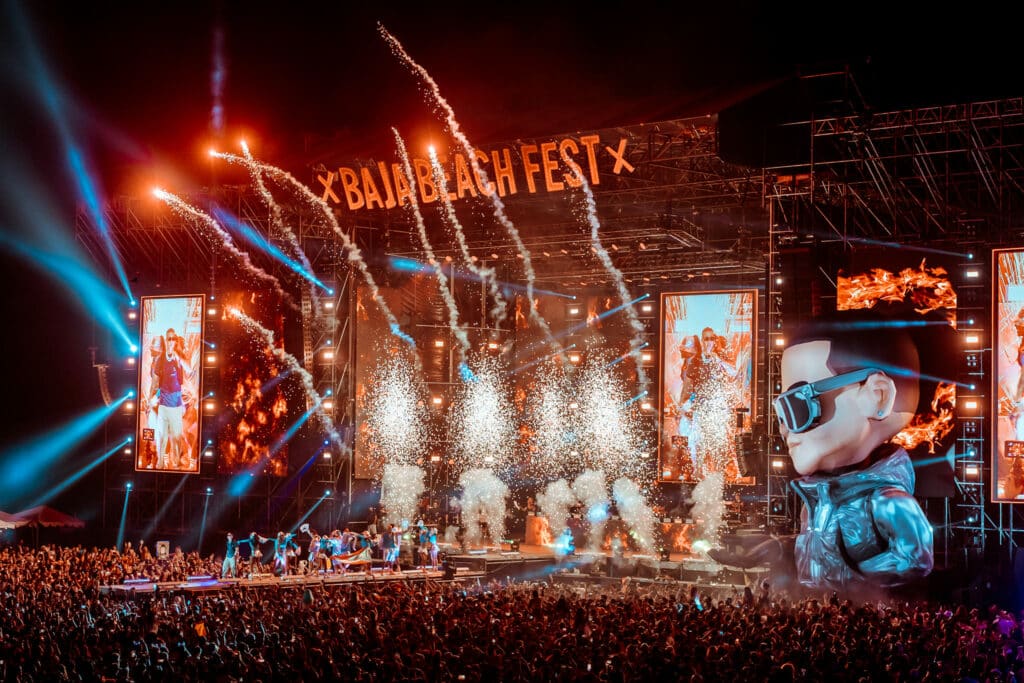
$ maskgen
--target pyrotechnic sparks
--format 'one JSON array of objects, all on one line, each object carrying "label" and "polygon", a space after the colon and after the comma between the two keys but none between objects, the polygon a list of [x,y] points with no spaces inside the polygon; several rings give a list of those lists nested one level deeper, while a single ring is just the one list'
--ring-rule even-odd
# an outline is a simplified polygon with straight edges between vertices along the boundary
[{"label": "pyrotechnic sparks", "polygon": [[517,431],[514,419],[515,411],[504,382],[505,376],[498,362],[493,360],[482,364],[474,379],[462,383],[449,413],[449,428],[455,442],[455,451],[463,468],[492,467],[500,471],[509,467],[512,463]]},{"label": "pyrotechnic sparks", "polygon": [[[329,226],[340,239],[349,261],[357,268],[370,290],[371,295],[388,321],[391,332],[414,348],[416,342],[408,335],[402,332],[398,321],[382,296],[374,278],[368,269],[362,257],[361,251],[341,228],[329,205],[286,171],[262,162],[256,162],[262,171],[282,184],[293,189],[309,205],[319,211]],[[245,160],[236,155],[226,153],[211,151],[212,155],[230,162],[245,164]]]},{"label": "pyrotechnic sparks", "polygon": [[[421,77],[438,106],[444,110],[447,124],[451,133],[461,146],[476,176],[481,187],[488,188],[491,184],[486,172],[480,165],[472,145],[460,128],[453,109],[441,93],[438,85],[424,67],[415,62],[401,44],[382,24],[378,26],[380,33],[391,46],[393,51],[407,66]],[[524,273],[526,280],[526,297],[529,308],[529,316],[544,332],[548,339],[556,348],[561,349],[561,345],[554,337],[548,324],[539,314],[534,305],[535,273],[532,264],[531,254],[524,244],[518,231],[507,215],[502,201],[496,191],[486,193],[492,204],[496,218],[509,234],[522,257]]]},{"label": "pyrotechnic sparks", "polygon": [[[449,326],[453,335],[459,344],[459,355],[460,367],[468,367],[466,363],[466,355],[470,346],[466,332],[459,324],[459,314],[457,306],[440,263],[436,257],[426,231],[426,228],[415,191],[409,195],[410,206],[413,212],[419,237],[429,264],[433,269],[438,282],[438,287],[448,310]],[[397,130],[392,128],[407,181],[410,187],[415,187],[415,178],[404,142]]]},{"label": "pyrotechnic sparks", "polygon": [[322,398],[316,390],[312,377],[308,371],[300,364],[296,358],[287,352],[276,343],[273,332],[265,328],[257,321],[247,315],[236,306],[227,311],[229,315],[238,319],[247,330],[262,337],[268,350],[289,370],[297,374],[301,379],[308,403],[314,410],[314,414],[333,442],[339,447],[347,447],[338,433],[332,419],[324,410],[322,406]]},{"label": "pyrotechnic sparks", "polygon": [[425,489],[425,471],[418,466],[393,463],[385,464],[381,487],[381,504],[384,510],[387,523],[397,524],[414,519],[417,513],[419,500]]},{"label": "pyrotechnic sparks", "polygon": [[[583,191],[586,219],[590,227],[591,246],[607,272],[611,275],[627,316],[633,335],[630,345],[630,351],[634,351],[644,345],[645,326],[640,320],[633,305],[633,298],[626,287],[622,273],[615,266],[608,252],[604,247],[599,236],[600,224],[597,214],[597,208],[593,193],[589,182],[568,154],[568,150],[563,148],[563,159],[569,167],[577,170],[575,177]],[[641,393],[648,391],[649,381],[642,363],[637,361],[635,364],[639,389]]]},{"label": "pyrotechnic sparks", "polygon": [[641,549],[646,552],[652,551],[654,547],[654,540],[655,516],[640,488],[636,483],[629,479],[623,477],[616,480],[612,487],[613,497],[616,502],[618,511],[621,517],[631,529],[634,540]]},{"label": "pyrotechnic sparks", "polygon": [[723,499],[724,479],[722,472],[716,472],[707,476],[695,486],[692,495],[694,503],[691,513],[696,522],[696,533],[695,538],[704,542],[698,546],[697,540],[692,544],[695,551],[699,548],[706,550],[718,544],[720,530],[722,526],[725,507]]},{"label": "pyrotechnic sparks", "polygon": [[445,216],[454,233],[464,260],[469,270],[485,283],[494,302],[494,306],[489,313],[498,323],[506,318],[507,304],[498,287],[496,274],[493,268],[477,266],[474,258],[469,251],[462,225],[457,216],[448,193],[447,181],[436,152],[432,145],[428,151],[435,181],[439,189],[439,195],[445,210]]},{"label": "pyrotechnic sparks", "polygon": [[[536,390],[529,393],[529,410],[536,454],[535,465],[547,478],[570,473],[578,463],[578,452],[577,436],[573,430],[574,397],[567,384],[567,378],[554,367],[551,372],[539,373]],[[573,452],[577,453],[577,458],[570,457]],[[555,534],[560,530],[554,529]]]},{"label": "pyrotechnic sparks", "polygon": [[566,527],[566,522],[569,516],[570,508],[577,503],[577,498],[565,479],[559,479],[548,483],[544,491],[537,496],[537,504],[540,512],[547,518],[552,537],[557,538]]},{"label": "pyrotechnic sparks", "polygon": [[273,285],[275,291],[281,299],[297,311],[293,298],[282,287],[277,279],[253,263],[247,253],[240,250],[234,243],[229,233],[222,229],[215,219],[208,214],[190,205],[179,197],[167,191],[158,188],[153,191],[154,196],[167,204],[172,210],[186,218],[196,220],[201,225],[209,229],[213,237],[219,238],[221,245],[237,258],[248,271],[260,279]]},{"label": "pyrotechnic sparks", "polygon": [[[294,253],[300,260],[307,273],[314,273],[313,267],[298,241],[297,237],[284,221],[281,209],[264,183],[259,163],[255,161],[246,143],[243,139],[240,143],[243,153],[244,163],[257,190],[267,207],[271,211],[272,225],[277,232],[284,235]],[[319,318],[321,311],[318,293],[314,283],[310,282],[308,284],[311,299],[316,317]]]},{"label": "pyrotechnic sparks", "polygon": [[422,453],[423,445],[428,439],[428,414],[424,387],[418,380],[406,357],[400,352],[387,354],[377,353],[382,362],[368,383],[370,387],[365,403],[364,421],[368,428],[368,445],[375,461],[392,464],[410,464]]},{"label": "pyrotechnic sparks", "polygon": [[499,543],[504,539],[506,508],[510,488],[489,469],[479,468],[465,471],[459,479],[463,492],[460,501],[465,542],[469,545],[481,545],[484,539],[480,523],[481,519],[487,523],[487,534],[492,543]]},{"label": "pyrotechnic sparks", "polygon": [[606,486],[605,474],[601,471],[587,470],[580,474],[572,484],[572,491],[583,505],[584,513],[590,525],[589,538],[589,549],[596,551],[601,549],[603,542],[603,532],[609,513],[609,501]]},{"label": "pyrotechnic sparks", "polygon": [[614,374],[614,370],[597,361],[584,367],[577,375],[574,394],[578,403],[572,423],[583,453],[583,465],[592,467],[596,466],[616,476],[629,476],[635,479],[643,478],[649,463],[645,462],[642,433],[630,395],[623,388],[621,380]]}]

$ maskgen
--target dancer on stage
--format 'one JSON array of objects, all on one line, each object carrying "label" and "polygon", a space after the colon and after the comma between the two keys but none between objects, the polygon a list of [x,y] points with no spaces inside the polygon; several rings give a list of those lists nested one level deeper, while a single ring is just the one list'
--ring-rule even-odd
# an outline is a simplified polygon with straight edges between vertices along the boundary
[{"label": "dancer on stage", "polygon": [[233,533],[228,532],[226,538],[226,545],[225,556],[222,565],[221,578],[236,578],[237,574],[237,559],[239,544],[234,538]]}]

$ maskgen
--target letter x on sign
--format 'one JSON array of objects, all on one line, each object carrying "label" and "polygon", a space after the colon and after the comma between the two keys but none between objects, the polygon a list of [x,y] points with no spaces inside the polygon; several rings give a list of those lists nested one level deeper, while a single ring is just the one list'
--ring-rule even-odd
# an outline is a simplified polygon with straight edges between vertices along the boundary
[{"label": "letter x on sign", "polygon": [[325,179],[323,175],[318,175],[317,178],[320,183],[324,186],[324,192],[322,196],[322,201],[326,201],[329,196],[335,203],[340,203],[340,200],[331,187],[337,176],[332,170]]},{"label": "letter x on sign", "polygon": [[631,174],[634,170],[634,166],[624,159],[625,150],[627,143],[627,138],[621,138],[618,146],[618,150],[614,150],[608,146],[604,147],[615,160],[615,164],[613,170],[613,174],[620,174],[623,167]]}]

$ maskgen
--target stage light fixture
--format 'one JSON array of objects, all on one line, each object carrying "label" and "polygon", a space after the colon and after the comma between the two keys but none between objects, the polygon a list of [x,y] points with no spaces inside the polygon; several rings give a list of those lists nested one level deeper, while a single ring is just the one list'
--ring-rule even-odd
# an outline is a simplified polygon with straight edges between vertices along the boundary
[{"label": "stage light fixture", "polygon": [[324,306],[325,310],[333,310],[334,308],[334,302],[332,301],[325,301]]},{"label": "stage light fixture", "polygon": [[324,494],[326,498],[326,496],[330,496],[331,495],[331,491],[330,489],[326,489]]},{"label": "stage light fixture", "polygon": [[648,363],[653,360],[653,353],[650,351],[645,351],[641,353],[641,358],[643,362]]},{"label": "stage light fixture", "polygon": [[333,350],[329,349],[323,352],[323,358],[326,360],[333,360],[335,356],[335,354]]},{"label": "stage light fixture", "polygon": [[132,413],[135,409],[135,405],[133,401],[128,401],[124,404],[125,406],[125,412]]},{"label": "stage light fixture", "polygon": [[966,478],[974,479],[978,477],[980,472],[980,468],[976,465],[966,465],[964,469],[964,473]]},{"label": "stage light fixture", "polygon": [[214,401],[209,401],[204,402],[204,409],[208,412],[212,412],[216,409],[216,405]]},{"label": "stage light fixture", "polygon": [[207,315],[211,317],[215,316],[217,314],[217,310],[216,307],[211,307],[207,309]]},{"label": "stage light fixture", "polygon": [[648,401],[643,401],[645,402],[641,402],[640,406],[642,411],[648,412],[652,410],[652,403]]},{"label": "stage light fixture", "polygon": [[334,404],[333,400],[328,399],[323,401],[322,405],[324,410],[333,410],[334,406]]},{"label": "stage light fixture", "polygon": [[578,364],[581,360],[581,355],[578,353],[570,353],[568,357],[570,362],[574,364]]},{"label": "stage light fixture", "polygon": [[972,333],[965,334],[965,343],[971,345],[977,344],[980,340],[980,335]]},{"label": "stage light fixture", "polygon": [[206,493],[207,495],[211,495],[213,491],[212,488],[213,487],[206,487]]},{"label": "stage light fixture", "polygon": [[136,358],[133,356],[129,356],[127,359],[127,364],[130,366],[134,366],[136,363]]},{"label": "stage light fixture", "polygon": [[568,314],[571,316],[578,316],[580,313],[580,307],[574,305],[568,307]]},{"label": "stage light fixture", "polygon": [[131,344],[129,348],[130,352],[133,354],[138,352],[138,346],[134,344]]},{"label": "stage light fixture", "polygon": [[133,321],[137,319],[137,311],[133,310],[130,310],[127,315],[128,319]]},{"label": "stage light fixture", "polygon": [[780,285],[783,284],[783,279],[781,276],[777,276],[775,279],[775,283],[776,285]]},{"label": "stage light fixture", "polygon": [[207,448],[206,450],[205,448],[203,455],[208,458],[213,457],[215,451],[211,448]]},{"label": "stage light fixture", "polygon": [[498,342],[494,341],[490,341],[489,343],[488,341],[487,348],[490,350],[497,350],[500,346]]},{"label": "stage light fixture", "polygon": [[321,457],[325,460],[330,460],[332,457],[332,453],[329,451],[325,451]]},{"label": "stage light fixture", "polygon": [[653,304],[649,303],[643,303],[640,308],[642,313],[646,313],[648,314],[653,312]]},{"label": "stage light fixture", "polygon": [[670,478],[672,473],[670,469],[666,469],[662,471],[662,474],[663,478]]},{"label": "stage light fixture", "polygon": [[129,491],[133,488],[133,485],[131,481],[130,481],[126,483],[126,490]]},{"label": "stage light fixture", "polygon": [[577,402],[573,401],[568,404],[568,408],[571,410],[575,410],[578,409],[579,405]]},{"label": "stage light fixture", "polygon": [[434,406],[439,406],[443,404],[443,398],[444,397],[435,395],[436,396],[432,396],[431,400]]},{"label": "stage light fixture", "polygon": [[976,279],[980,277],[980,271],[975,268],[970,268],[965,271],[965,277],[971,279]]},{"label": "stage light fixture", "polygon": [[784,347],[786,342],[784,337],[775,337],[775,346],[778,347]]},{"label": "stage light fixture", "polygon": [[443,348],[445,345],[445,341],[442,339],[435,339],[434,343],[434,347],[437,348]]},{"label": "stage light fixture", "polygon": [[972,411],[977,410],[978,406],[977,400],[973,399],[965,399],[964,406],[965,410]]},{"label": "stage light fixture", "polygon": [[131,447],[125,447],[123,451],[124,454],[126,455],[130,455],[132,454],[132,450]]},{"label": "stage light fixture", "polygon": [[782,458],[771,458],[771,464],[772,468],[776,470],[781,470],[785,468],[785,460]]},{"label": "stage light fixture", "polygon": [[436,454],[432,454],[430,457],[430,462],[435,463],[440,463],[442,459],[440,455]]},{"label": "stage light fixture", "polygon": [[208,365],[212,365],[216,363],[217,358],[215,354],[208,354],[206,357],[206,361]]}]

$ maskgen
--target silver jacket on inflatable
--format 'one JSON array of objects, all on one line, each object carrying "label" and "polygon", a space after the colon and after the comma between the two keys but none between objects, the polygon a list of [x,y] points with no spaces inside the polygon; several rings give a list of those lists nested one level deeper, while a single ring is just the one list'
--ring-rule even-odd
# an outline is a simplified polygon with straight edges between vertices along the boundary
[{"label": "silver jacket on inflatable", "polygon": [[798,580],[806,586],[837,589],[862,582],[884,587],[903,584],[928,575],[933,568],[933,529],[913,494],[915,481],[913,466],[906,450],[899,449],[865,469],[834,475],[813,475],[792,481],[791,486],[804,502],[801,531],[796,540],[795,551]]}]

